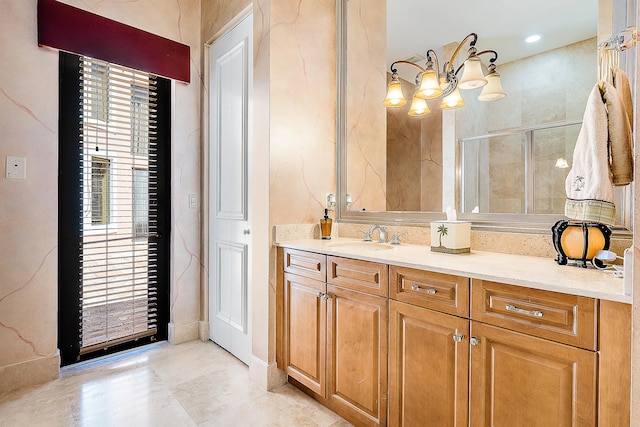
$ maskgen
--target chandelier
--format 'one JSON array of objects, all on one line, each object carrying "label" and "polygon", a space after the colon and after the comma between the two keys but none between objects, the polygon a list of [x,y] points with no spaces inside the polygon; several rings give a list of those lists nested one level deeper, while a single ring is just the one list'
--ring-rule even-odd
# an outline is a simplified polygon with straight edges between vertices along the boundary
[{"label": "chandelier", "polygon": [[[392,75],[383,105],[387,107],[399,107],[404,105],[408,102],[403,93],[397,71],[396,65],[401,64],[409,65],[419,69],[415,79],[416,88],[408,115],[419,116],[428,114],[430,110],[427,104],[428,99],[442,98],[440,109],[449,109],[458,108],[464,105],[459,89],[467,90],[484,87],[478,98],[481,101],[496,101],[506,97],[500,81],[500,77],[496,70],[495,62],[499,56],[495,50],[485,50],[478,53],[475,46],[478,36],[474,33],[469,33],[458,46],[451,57],[444,65],[440,74],[437,54],[430,48],[426,54],[426,63],[424,68],[413,62],[402,60],[393,62],[390,67]],[[469,41],[468,57],[461,66],[456,69],[454,63],[456,57],[462,48]],[[483,73],[480,55],[491,54],[487,68],[488,72],[486,77]],[[462,69],[463,73],[459,81],[457,76]]]}]

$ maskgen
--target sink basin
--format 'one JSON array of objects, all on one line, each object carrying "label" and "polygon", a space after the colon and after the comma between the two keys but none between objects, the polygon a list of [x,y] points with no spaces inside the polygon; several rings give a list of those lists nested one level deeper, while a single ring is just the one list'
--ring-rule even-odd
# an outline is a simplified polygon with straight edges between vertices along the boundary
[{"label": "sink basin", "polygon": [[337,242],[330,244],[330,247],[336,248],[347,249],[362,250],[360,249],[369,250],[386,250],[393,249],[392,245],[382,243],[374,242],[355,241],[351,242]]}]

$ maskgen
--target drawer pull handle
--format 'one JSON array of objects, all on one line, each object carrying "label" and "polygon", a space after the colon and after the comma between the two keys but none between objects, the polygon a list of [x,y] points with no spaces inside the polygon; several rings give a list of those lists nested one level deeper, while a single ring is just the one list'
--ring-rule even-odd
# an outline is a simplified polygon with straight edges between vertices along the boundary
[{"label": "drawer pull handle", "polygon": [[537,317],[543,317],[543,312],[535,310],[530,311],[528,310],[521,309],[513,305],[507,304],[505,308],[506,308],[507,311],[511,311],[516,313]]},{"label": "drawer pull handle", "polygon": [[411,288],[412,290],[426,293],[430,295],[435,295],[437,292],[437,290],[433,288],[430,288],[425,290],[421,288],[417,285],[412,285]]}]

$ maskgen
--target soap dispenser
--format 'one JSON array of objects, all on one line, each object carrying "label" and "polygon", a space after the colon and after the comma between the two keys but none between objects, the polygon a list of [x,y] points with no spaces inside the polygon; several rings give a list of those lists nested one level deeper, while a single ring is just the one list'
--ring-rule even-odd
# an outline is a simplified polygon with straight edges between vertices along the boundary
[{"label": "soap dispenser", "polygon": [[331,238],[332,220],[328,215],[328,211],[331,209],[324,209],[324,217],[320,219],[321,237],[324,240],[330,240]]}]

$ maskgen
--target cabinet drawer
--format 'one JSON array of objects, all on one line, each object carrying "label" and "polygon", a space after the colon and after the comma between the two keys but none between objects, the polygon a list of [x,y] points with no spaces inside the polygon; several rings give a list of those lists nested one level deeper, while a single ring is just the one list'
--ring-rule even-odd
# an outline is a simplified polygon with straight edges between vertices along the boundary
[{"label": "cabinet drawer", "polygon": [[469,317],[469,278],[408,268],[390,266],[390,298],[428,308],[463,317]]},{"label": "cabinet drawer", "polygon": [[597,350],[596,335],[597,304],[595,299],[572,295],[533,289],[474,279],[472,283],[472,319],[532,335],[592,350]]},{"label": "cabinet drawer", "polygon": [[328,266],[327,283],[358,291],[364,292],[384,297],[388,297],[388,265],[364,261],[328,256],[327,259]]},{"label": "cabinet drawer", "polygon": [[326,255],[303,251],[285,248],[283,254],[284,271],[324,282],[326,281]]}]

